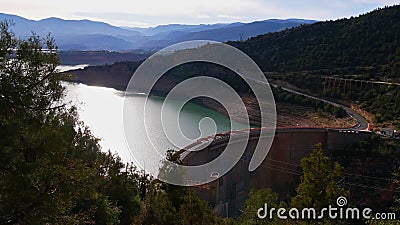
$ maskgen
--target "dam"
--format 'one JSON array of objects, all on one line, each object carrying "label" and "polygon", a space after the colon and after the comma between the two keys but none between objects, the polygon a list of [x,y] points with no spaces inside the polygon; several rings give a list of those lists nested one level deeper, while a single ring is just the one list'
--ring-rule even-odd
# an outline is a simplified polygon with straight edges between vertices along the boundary
[{"label": "dam", "polygon": [[[236,217],[240,215],[244,202],[247,198],[248,194],[251,189],[260,189],[268,187],[275,192],[279,193],[280,197],[288,199],[295,194],[295,187],[299,184],[302,173],[300,165],[300,160],[311,153],[317,143],[322,143],[325,155],[329,156],[335,151],[344,151],[355,143],[369,138],[373,132],[348,129],[304,128],[276,128],[275,135],[269,153],[260,166],[252,172],[248,171],[248,166],[260,137],[259,134],[261,128],[251,128],[253,129],[230,132],[200,139],[183,150],[179,151],[180,157],[183,164],[188,166],[199,165],[209,162],[215,158],[223,152],[229,140],[232,136],[236,136],[236,140],[240,139],[241,135],[246,132],[249,134],[249,139],[243,138],[247,143],[244,153],[237,164],[227,173],[220,177],[218,173],[214,175],[220,178],[207,184],[194,186],[193,188],[199,196],[213,206],[218,215],[225,217]],[[206,148],[201,147],[208,142],[208,144]],[[189,181],[195,184],[197,181]]]}]

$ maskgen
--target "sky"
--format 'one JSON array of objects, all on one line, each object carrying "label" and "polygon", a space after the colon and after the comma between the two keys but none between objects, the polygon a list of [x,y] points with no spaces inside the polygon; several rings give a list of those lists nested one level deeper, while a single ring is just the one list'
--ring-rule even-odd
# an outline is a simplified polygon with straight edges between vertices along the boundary
[{"label": "sky", "polygon": [[284,0],[115,0],[111,1],[91,0],[42,0],[38,1],[26,0],[0,0],[0,12],[19,15],[28,19],[38,20],[50,17],[56,17],[64,19],[87,19],[106,22],[118,26],[141,27],[147,27],[165,24],[171,24],[175,23],[184,24],[202,24],[219,23],[242,22],[249,22],[268,19],[278,19],[295,18],[321,20],[328,20],[359,15],[370,11],[378,7],[382,7],[388,5],[398,4],[399,0]]}]

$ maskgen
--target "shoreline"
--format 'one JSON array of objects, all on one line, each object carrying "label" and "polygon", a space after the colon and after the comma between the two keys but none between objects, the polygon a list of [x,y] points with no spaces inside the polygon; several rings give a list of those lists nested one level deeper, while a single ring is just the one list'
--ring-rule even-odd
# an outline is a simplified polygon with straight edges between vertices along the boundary
[{"label": "shoreline", "polygon": [[[192,103],[196,104],[202,107],[212,110],[221,114],[231,120],[231,118],[226,114],[226,110],[222,107],[219,107],[214,104],[212,104],[205,98],[201,98],[199,99],[195,99]],[[110,88],[116,91],[125,93],[126,91],[126,86],[120,85],[104,85],[100,84],[83,82],[77,81],[64,81],[66,82],[74,84],[84,84],[82,85],[97,87]],[[152,91],[152,93],[148,96],[165,98],[167,94],[165,91],[155,90],[156,91]],[[233,121],[244,124],[245,123],[243,120],[232,118]],[[250,124],[250,126],[254,126],[256,125]]]},{"label": "shoreline", "polygon": [[[325,121],[328,125],[322,124],[315,120],[315,113],[309,112],[312,116],[295,112],[298,110],[287,110],[287,104],[283,103],[276,106],[276,127],[292,127],[294,128],[299,127],[322,128],[342,129],[349,127],[349,123],[354,124],[354,122],[343,120],[345,121],[337,121],[337,119],[327,117],[330,115],[322,115],[321,121]],[[233,113],[232,119],[227,113],[225,108],[208,98],[198,98],[191,102],[193,103],[219,113],[231,120],[240,123],[245,124],[247,123],[241,115]],[[260,117],[253,99],[245,96],[242,101],[245,102],[249,117],[251,127],[260,127]],[[104,82],[85,82],[78,80],[67,80],[66,82],[91,86],[102,87],[114,89],[115,91],[124,92],[126,91],[126,86],[118,84],[104,84]],[[157,90],[153,90],[150,95],[151,96],[165,98],[167,94],[167,91]],[[282,104],[286,106],[286,110],[280,111]],[[306,108],[299,106],[303,111],[307,112]],[[232,108],[235,108],[234,104]],[[295,108],[295,105],[291,106]],[[330,118],[332,121],[328,121]],[[346,125],[342,123],[347,123]]]}]

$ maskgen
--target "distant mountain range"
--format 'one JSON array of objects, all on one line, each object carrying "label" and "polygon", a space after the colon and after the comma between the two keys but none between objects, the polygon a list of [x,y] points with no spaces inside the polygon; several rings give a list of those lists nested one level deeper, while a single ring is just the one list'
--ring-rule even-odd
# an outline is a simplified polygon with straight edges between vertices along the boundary
[{"label": "distant mountain range", "polygon": [[[321,75],[363,75],[370,79],[400,82],[400,5],[375,10],[369,13],[347,19],[341,19],[334,21],[325,21],[268,34],[258,36],[245,41],[226,42],[228,44],[238,48],[250,56],[264,72],[269,72],[269,78],[274,75],[275,79],[284,80],[308,90],[321,87]],[[112,65],[91,66],[81,70],[72,71],[76,76],[76,80],[83,83],[118,88],[124,90],[132,75],[141,62],[130,62],[119,60],[119,62]],[[200,75],[207,74],[215,74],[222,80],[229,76],[222,70],[217,70],[211,65],[200,67],[192,64],[188,64],[170,78],[187,78],[192,74],[196,75],[200,70]],[[171,82],[165,82],[165,86],[171,85]],[[311,83],[317,79],[317,84]],[[358,89],[352,91],[358,94]]]},{"label": "distant mountain range", "polygon": [[33,20],[29,20],[19,16],[0,13],[0,20],[12,20],[15,24],[11,29],[20,37],[28,37],[33,31],[42,36],[46,35],[51,32],[61,50],[110,50],[117,51],[138,49],[142,49],[146,51],[153,51],[178,42],[199,39],[221,41],[233,41],[244,40],[259,35],[282,30],[298,26],[302,24],[308,24],[316,22],[312,20],[293,19],[281,20],[274,19],[247,23],[211,24],[190,25],[178,24],[161,25],[156,27],[142,28],[117,27],[106,23],[87,20],[65,20],[57,18],[49,18],[37,21]]}]

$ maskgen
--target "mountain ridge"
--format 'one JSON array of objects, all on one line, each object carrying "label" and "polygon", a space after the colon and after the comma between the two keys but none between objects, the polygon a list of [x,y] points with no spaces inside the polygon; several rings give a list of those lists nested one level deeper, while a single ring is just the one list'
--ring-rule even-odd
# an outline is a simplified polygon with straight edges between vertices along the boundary
[{"label": "mountain ridge", "polygon": [[256,36],[244,42],[227,42],[230,44],[242,50],[255,60],[264,71],[303,71],[363,66],[384,65],[395,65],[399,66],[400,60],[400,15],[400,4],[383,8],[379,8],[371,12],[354,17],[314,23],[309,25],[292,28],[284,31]]},{"label": "mountain ridge", "polygon": [[218,41],[240,40],[242,36],[246,38],[256,35],[276,31],[280,29],[284,29],[300,25],[303,23],[311,23],[316,21],[309,20],[295,19],[296,21],[279,20],[275,19],[271,20],[265,20],[264,27],[257,27],[251,28],[255,24],[264,22],[246,23],[237,22],[233,23],[202,24],[196,25],[176,24],[160,25],[155,27],[145,28],[125,28],[114,26],[104,22],[88,20],[89,19],[77,20],[67,20],[55,17],[52,17],[39,20],[30,20],[16,15],[0,13],[0,20],[12,20],[16,23],[11,29],[18,36],[25,38],[31,35],[32,30],[40,36],[44,36],[51,32],[54,37],[61,50],[103,50],[118,51],[139,49],[143,49],[147,51],[155,51],[167,46],[173,44],[183,41],[198,39],[206,39]]}]

